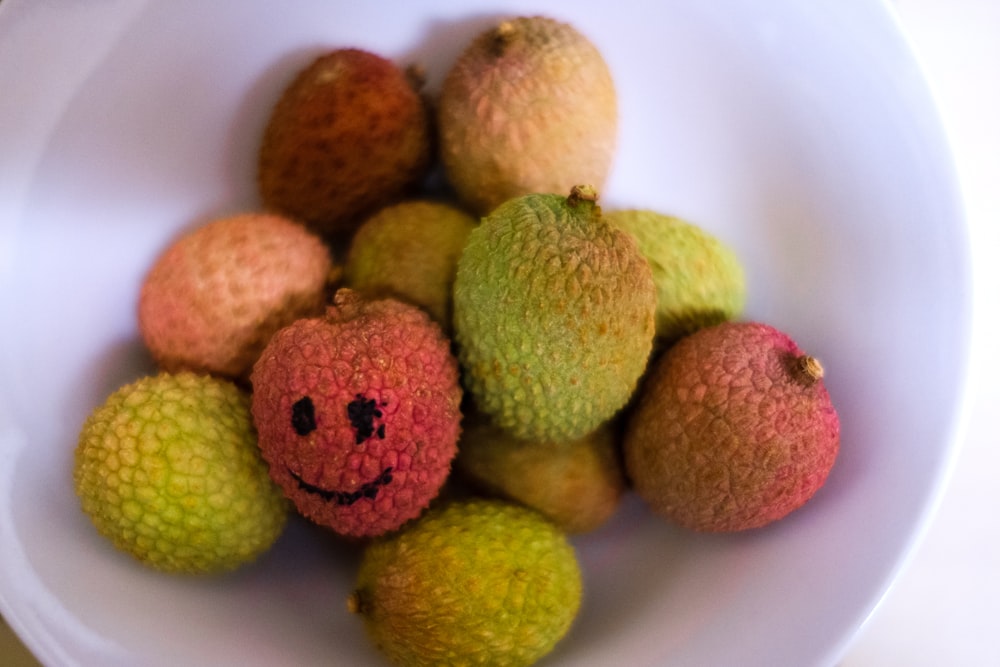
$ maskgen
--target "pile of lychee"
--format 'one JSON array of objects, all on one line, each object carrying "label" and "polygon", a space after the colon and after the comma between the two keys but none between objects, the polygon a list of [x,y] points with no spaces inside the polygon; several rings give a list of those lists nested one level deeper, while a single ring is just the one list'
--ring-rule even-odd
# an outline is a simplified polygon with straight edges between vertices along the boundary
[{"label": "pile of lychee", "polygon": [[761,528],[799,509],[824,484],[839,450],[839,421],[823,382],[823,366],[772,325],[741,319],[746,295],[744,270],[732,248],[702,228],[664,212],[642,209],[603,211],[598,200],[615,155],[618,117],[614,80],[598,49],[572,25],[538,16],[511,18],[477,36],[457,59],[436,94],[427,94],[419,71],[360,48],[333,49],[293,73],[260,133],[257,207],[192,227],[170,242],[147,272],[138,303],[138,327],[158,371],[119,389],[82,425],[73,476],[84,510],[103,535],[146,564],[168,572],[204,573],[231,570],[255,559],[278,539],[288,512],[296,512],[364,551],[358,583],[346,606],[364,617],[369,636],[388,658],[400,665],[474,664],[528,665],[548,653],[569,631],[585,590],[570,537],[607,523],[626,493],[636,493],[654,513],[686,530],[723,532]]}]

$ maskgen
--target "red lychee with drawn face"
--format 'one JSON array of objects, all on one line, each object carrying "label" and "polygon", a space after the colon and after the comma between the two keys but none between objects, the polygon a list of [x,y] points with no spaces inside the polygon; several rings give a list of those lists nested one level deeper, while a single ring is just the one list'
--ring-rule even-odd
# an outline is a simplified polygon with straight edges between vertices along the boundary
[{"label": "red lychee with drawn face", "polygon": [[272,476],[304,516],[345,536],[369,537],[393,530],[422,512],[439,491],[448,476],[460,430],[460,389],[457,363],[438,325],[419,308],[391,299],[368,301],[352,290],[341,289],[323,317],[302,319],[276,333],[255,365],[252,375],[252,411],[261,449]]}]

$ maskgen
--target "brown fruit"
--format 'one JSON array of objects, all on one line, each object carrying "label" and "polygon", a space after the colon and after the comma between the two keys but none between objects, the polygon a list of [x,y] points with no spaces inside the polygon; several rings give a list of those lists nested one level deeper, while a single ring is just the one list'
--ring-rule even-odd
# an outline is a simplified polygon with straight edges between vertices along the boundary
[{"label": "brown fruit", "polygon": [[803,353],[785,333],[763,323],[729,322],[696,331],[673,345],[652,367],[628,423],[623,444],[627,471],[639,496],[655,511],[688,528],[701,531],[734,531],[764,526],[801,507],[825,483],[839,450],[839,419],[822,380],[822,367],[816,359]]},{"label": "brown fruit", "polygon": [[426,175],[431,161],[430,121],[423,100],[404,72],[388,59],[360,49],[341,49],[325,54],[300,71],[276,103],[263,134],[258,163],[258,189],[265,206],[302,220],[324,234],[352,231],[366,214],[402,195]]},{"label": "brown fruit", "polygon": [[511,197],[531,193],[565,193],[574,185],[587,182],[600,191],[609,171],[617,139],[617,96],[609,69],[598,49],[574,27],[547,17],[516,17],[480,34],[463,52],[445,78],[439,102],[440,153],[447,177],[462,200],[478,213],[485,214]]},{"label": "brown fruit", "polygon": [[626,489],[624,473],[618,450],[615,429],[609,422],[577,441],[561,443],[546,443],[530,440],[519,440],[484,422],[470,426],[463,432],[455,465],[457,470],[485,493],[523,504],[540,512],[568,533],[585,533],[602,526],[615,512]]}]

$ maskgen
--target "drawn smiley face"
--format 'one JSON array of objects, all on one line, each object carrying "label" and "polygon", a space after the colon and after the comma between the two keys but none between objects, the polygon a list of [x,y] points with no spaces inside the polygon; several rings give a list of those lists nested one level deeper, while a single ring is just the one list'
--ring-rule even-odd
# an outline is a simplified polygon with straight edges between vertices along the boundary
[{"label": "drawn smiley face", "polygon": [[[286,464],[286,468],[301,490],[328,502],[343,506],[349,506],[363,499],[376,500],[380,489],[393,481],[393,466],[385,466],[377,476],[352,490],[329,489],[306,481],[302,476]],[[361,394],[356,394],[354,399],[346,405],[346,416],[354,432],[354,445],[361,445],[373,438],[384,441],[386,437],[386,424],[381,421],[385,414],[378,408],[387,406],[387,401],[378,402],[375,398],[367,398]],[[315,404],[309,395],[302,397],[291,405],[290,424],[295,433],[301,437],[307,437],[318,429]]]}]

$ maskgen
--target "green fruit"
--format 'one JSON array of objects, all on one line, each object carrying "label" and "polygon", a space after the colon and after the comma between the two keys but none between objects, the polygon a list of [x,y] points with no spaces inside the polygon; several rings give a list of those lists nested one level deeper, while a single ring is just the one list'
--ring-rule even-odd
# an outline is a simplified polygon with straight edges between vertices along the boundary
[{"label": "green fruit", "polygon": [[536,509],[568,533],[585,533],[603,525],[615,512],[626,489],[623,467],[619,454],[615,428],[608,423],[580,439],[564,443],[547,444],[513,438],[497,428],[481,423],[466,427],[460,441],[456,469],[484,492]]},{"label": "green fruit", "polygon": [[545,17],[535,16],[509,19],[478,35],[458,58],[443,83],[439,101],[440,152],[446,173],[460,198],[475,211],[484,215],[510,197],[536,192],[565,192],[576,183],[591,183],[600,189],[610,169],[617,139],[617,96],[609,68],[595,45],[571,25]]},{"label": "green fruit", "polygon": [[452,290],[457,260],[469,234],[476,224],[476,219],[454,206],[445,203],[421,200],[410,200],[384,208],[366,220],[352,237],[345,267],[345,279],[348,286],[372,298],[394,297],[424,308],[438,324],[450,329],[452,310]]},{"label": "green fruit", "polygon": [[157,570],[182,573],[211,573],[231,570],[252,560],[269,548],[284,529],[288,507],[278,487],[272,483],[257,447],[247,394],[228,381],[186,372],[148,376],[119,389],[89,415],[80,431],[73,471],[75,489],[83,509],[100,533],[122,550]]},{"label": "green fruit", "polygon": [[629,209],[607,213],[607,219],[633,235],[651,267],[658,294],[656,325],[658,338],[668,344],[695,330],[736,318],[742,312],[746,298],[745,277],[743,267],[735,253],[717,238],[701,228],[679,218],[648,210]]},{"label": "green fruit", "polygon": [[553,442],[575,440],[594,430],[627,403],[644,369],[652,346],[656,294],[649,266],[631,236],[603,220],[592,188],[576,186],[569,197],[550,194],[532,194],[510,200],[494,210],[471,234],[458,263],[454,292],[454,329],[466,385],[479,410],[498,426],[519,438]]},{"label": "green fruit", "polygon": [[402,531],[372,543],[363,554],[355,591],[348,600],[348,609],[363,616],[367,632],[375,644],[395,664],[408,667],[447,665],[490,665],[496,667],[530,665],[551,651],[570,628],[581,604],[582,578],[575,552],[561,531],[533,510],[499,501],[469,500],[447,504],[430,511]]}]

